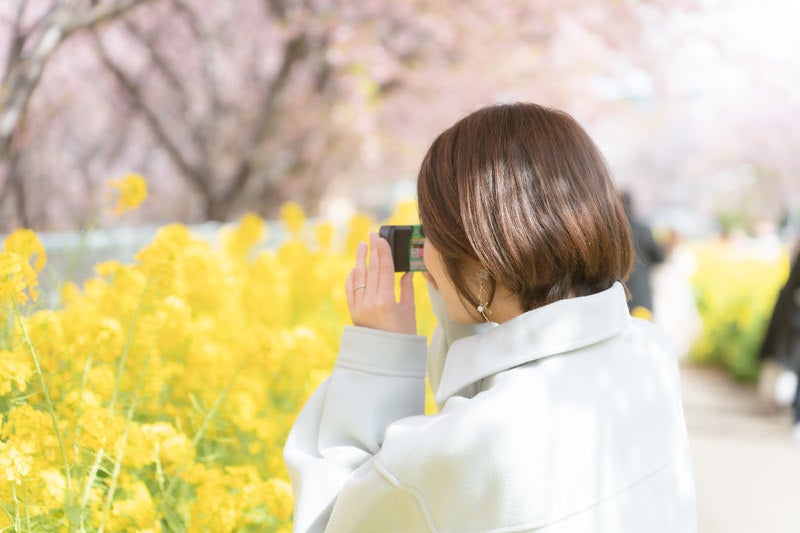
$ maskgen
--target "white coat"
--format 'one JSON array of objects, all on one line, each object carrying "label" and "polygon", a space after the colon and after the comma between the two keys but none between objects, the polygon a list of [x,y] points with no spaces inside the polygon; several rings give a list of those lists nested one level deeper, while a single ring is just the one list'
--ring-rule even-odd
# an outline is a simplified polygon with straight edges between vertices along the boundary
[{"label": "white coat", "polygon": [[[603,532],[682,533],[696,531],[694,492],[676,358],[651,324],[629,317],[623,286],[617,284],[602,293],[560,301],[526,313],[500,325],[463,325],[440,319],[427,363],[430,382],[442,410],[434,416],[424,416],[426,338],[353,327],[346,328],[333,374],[316,390],[302,410],[287,441],[284,455],[295,494],[295,531],[364,532],[488,532],[599,533]],[[443,302],[435,302],[435,311],[443,312]]]}]

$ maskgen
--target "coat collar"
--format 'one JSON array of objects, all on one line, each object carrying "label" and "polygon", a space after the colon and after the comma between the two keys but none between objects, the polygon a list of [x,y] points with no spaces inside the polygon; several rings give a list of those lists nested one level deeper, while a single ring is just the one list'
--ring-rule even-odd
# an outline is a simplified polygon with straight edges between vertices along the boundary
[{"label": "coat collar", "polygon": [[436,401],[440,404],[463,389],[486,377],[532,361],[578,349],[609,338],[619,333],[627,327],[631,320],[622,283],[617,282],[609,289],[592,295],[561,300],[518,316],[481,334],[459,339],[451,345],[447,355],[439,387],[436,393]]}]

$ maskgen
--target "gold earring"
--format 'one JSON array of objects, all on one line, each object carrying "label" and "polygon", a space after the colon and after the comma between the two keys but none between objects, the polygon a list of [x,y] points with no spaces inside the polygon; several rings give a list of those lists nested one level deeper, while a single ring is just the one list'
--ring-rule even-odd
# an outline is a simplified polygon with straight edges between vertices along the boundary
[{"label": "gold earring", "polygon": [[[488,308],[489,304],[488,299],[484,286],[484,282],[488,280],[489,276],[488,272],[485,270],[480,270],[478,273],[478,278],[480,283],[479,288],[478,300],[479,304],[476,309],[486,322],[491,322],[487,315],[491,315],[492,311]],[[484,304],[480,303],[483,301],[487,302]]]}]

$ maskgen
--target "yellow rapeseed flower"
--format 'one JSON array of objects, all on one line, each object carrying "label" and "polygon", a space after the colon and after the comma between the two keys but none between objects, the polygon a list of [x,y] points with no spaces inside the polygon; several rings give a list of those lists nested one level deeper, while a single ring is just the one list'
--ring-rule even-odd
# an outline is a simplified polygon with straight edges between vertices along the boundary
[{"label": "yellow rapeseed flower", "polygon": [[0,397],[9,394],[14,386],[21,392],[26,391],[28,378],[33,374],[33,366],[31,362],[30,356],[26,353],[19,351],[0,350]]},{"label": "yellow rapeseed flower", "polygon": [[32,266],[37,273],[41,272],[47,260],[47,256],[43,245],[36,233],[32,230],[23,228],[16,230],[6,237],[3,246],[4,250],[17,253],[29,261],[35,257],[35,260]]},{"label": "yellow rapeseed flower", "polygon": [[314,227],[318,246],[325,251],[331,247],[333,237],[335,233],[335,228],[330,222],[321,222]]},{"label": "yellow rapeseed flower", "polygon": [[291,234],[295,235],[299,234],[302,230],[306,220],[306,217],[302,207],[297,202],[288,202],[281,207],[280,217]]},{"label": "yellow rapeseed flower", "polygon": [[178,432],[176,428],[167,422],[158,422],[153,424],[142,424],[141,429],[151,459],[148,463],[159,463],[161,469],[168,473],[174,472],[183,463],[194,458],[194,451],[190,441],[185,434]]},{"label": "yellow rapeseed flower", "polygon": [[40,471],[38,475],[41,484],[39,492],[39,501],[44,509],[57,509],[63,504],[67,491],[66,480],[63,474],[56,469],[52,468],[47,468]]},{"label": "yellow rapeseed flower", "polygon": [[391,214],[383,223],[384,224],[403,225],[419,223],[418,210],[417,204],[415,200],[407,200],[397,204]]},{"label": "yellow rapeseed flower", "polygon": [[136,209],[147,197],[147,182],[141,175],[134,173],[128,173],[121,178],[109,181],[109,185],[119,190],[119,197],[114,210],[115,215],[120,215],[130,210]]},{"label": "yellow rapeseed flower", "polygon": [[0,440],[0,478],[19,485],[28,474],[33,464],[33,458],[12,445]]},{"label": "yellow rapeseed flower", "polygon": [[236,258],[245,258],[252,248],[265,238],[266,232],[266,225],[263,219],[252,213],[248,213],[242,217],[237,226],[230,228],[224,228],[221,232],[222,241],[225,249]]},{"label": "yellow rapeseed flower", "polygon": [[759,367],[758,350],[778,293],[789,275],[790,255],[785,247],[777,255],[760,255],[749,252],[746,248],[724,241],[696,242],[691,249],[697,261],[697,269],[693,275],[692,282],[702,323],[702,334],[692,347],[690,356],[693,361],[720,364],[728,369],[736,378],[753,380],[757,377]]},{"label": "yellow rapeseed flower", "polygon": [[36,301],[38,294],[36,288],[38,285],[37,275],[25,257],[15,252],[2,250],[0,253],[0,302],[5,302],[12,299],[18,303],[24,303],[28,301],[28,294],[31,300]]},{"label": "yellow rapeseed flower", "polygon": [[[162,227],[152,243],[140,250],[132,264],[110,261],[97,265],[94,276],[79,286],[67,285],[59,308],[32,314],[21,321],[36,351],[53,400],[49,408],[35,385],[32,357],[25,358],[20,325],[10,328],[0,355],[0,393],[7,402],[0,410],[0,439],[6,446],[0,468],[0,502],[11,502],[21,487],[5,478],[22,479],[26,501],[0,515],[0,531],[20,520],[68,515],[80,517],[85,528],[121,531],[196,530],[221,531],[291,531],[292,494],[280,453],[297,411],[333,366],[342,328],[349,317],[342,284],[353,264],[355,244],[377,226],[366,216],[357,216],[346,228],[308,222],[297,204],[289,204],[283,214],[289,238],[280,246],[252,253],[262,235],[264,222],[256,216],[245,216],[237,226],[223,231],[217,248],[179,224]],[[34,280],[37,248],[19,234],[3,257],[10,277],[2,277],[2,290],[21,290],[10,281]],[[417,275],[419,331],[427,333],[433,322],[422,277]],[[115,493],[109,493],[110,474],[119,466]],[[396,220],[410,220],[414,210],[405,206]]]},{"label": "yellow rapeseed flower", "polygon": [[159,526],[155,523],[157,515],[155,505],[149,491],[144,483],[137,480],[129,490],[130,498],[114,502],[111,511],[111,519],[109,525],[109,531],[141,531],[145,528],[151,529]]},{"label": "yellow rapeseed flower", "polygon": [[267,492],[266,497],[270,511],[278,520],[283,521],[288,520],[291,514],[293,506],[293,498],[291,485],[285,480],[278,478],[271,478],[266,482]]},{"label": "yellow rapeseed flower", "polygon": [[349,220],[348,228],[349,232],[347,238],[345,246],[345,252],[349,258],[354,257],[359,242],[366,242],[368,239],[369,232],[377,229],[373,220],[367,216],[362,214],[357,214]]},{"label": "yellow rapeseed flower", "polygon": [[123,433],[125,422],[124,418],[119,414],[113,413],[104,407],[86,405],[76,422],[80,431],[78,442],[83,447],[95,450],[104,449],[114,449]]}]

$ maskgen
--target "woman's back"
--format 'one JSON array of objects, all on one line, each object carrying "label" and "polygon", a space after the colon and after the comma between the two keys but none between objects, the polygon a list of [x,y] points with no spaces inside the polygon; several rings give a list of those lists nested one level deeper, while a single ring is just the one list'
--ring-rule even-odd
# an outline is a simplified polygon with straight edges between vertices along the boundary
[{"label": "woman's back", "polygon": [[[402,531],[414,524],[414,531],[541,531],[552,532],[623,531],[656,533],[694,531],[694,495],[676,360],[649,323],[630,319],[624,308],[581,324],[583,301],[604,299],[613,304],[613,291],[563,302],[531,312],[479,336],[462,339],[451,346],[439,393],[448,396],[440,413],[432,417],[412,417],[390,425],[373,466],[381,477],[348,487],[354,491],[338,501],[331,522],[332,530],[375,531],[375,517],[383,524],[381,531]],[[380,515],[374,515],[367,500],[382,484],[392,485],[394,494],[383,502],[407,500],[409,506],[386,507]],[[505,353],[486,352],[483,347],[496,345],[488,336],[506,336]],[[547,330],[562,329],[558,344],[546,338]],[[530,360],[520,365],[527,351]]]}]

